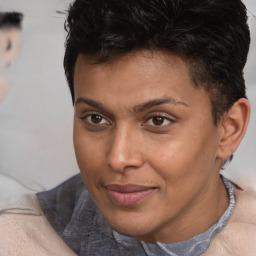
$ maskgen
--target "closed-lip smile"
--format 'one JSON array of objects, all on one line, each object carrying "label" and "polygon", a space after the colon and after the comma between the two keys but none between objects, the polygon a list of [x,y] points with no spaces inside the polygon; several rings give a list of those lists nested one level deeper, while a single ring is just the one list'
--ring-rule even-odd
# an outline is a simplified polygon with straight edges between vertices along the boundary
[{"label": "closed-lip smile", "polygon": [[132,206],[138,203],[152,194],[157,188],[155,187],[150,187],[132,184],[122,185],[114,184],[104,185],[108,196],[113,203],[119,206],[123,206],[125,207]]}]

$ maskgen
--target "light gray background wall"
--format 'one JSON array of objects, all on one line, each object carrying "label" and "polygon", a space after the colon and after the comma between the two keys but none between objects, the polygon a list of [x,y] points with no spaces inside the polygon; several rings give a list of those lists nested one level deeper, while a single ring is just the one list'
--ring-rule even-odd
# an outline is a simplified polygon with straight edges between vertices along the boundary
[{"label": "light gray background wall", "polygon": [[[63,27],[64,15],[57,14],[56,10],[62,11],[67,8],[69,1],[61,0],[0,0],[0,11],[19,11],[24,13],[22,37],[22,47],[19,58],[9,70],[6,75],[11,83],[11,89],[8,95],[0,107],[0,171],[5,172],[24,180],[29,179],[39,183],[46,188],[52,187],[78,171],[73,150],[72,137],[72,107],[71,98],[66,83],[62,66],[65,34]],[[256,45],[256,19],[251,13],[256,14],[256,0],[244,0],[249,10],[249,22],[252,35],[252,42],[245,74],[248,91],[248,95],[252,105],[252,112],[250,126],[243,142],[235,155],[234,159],[225,171],[226,175],[246,187],[251,186],[256,190]]]}]

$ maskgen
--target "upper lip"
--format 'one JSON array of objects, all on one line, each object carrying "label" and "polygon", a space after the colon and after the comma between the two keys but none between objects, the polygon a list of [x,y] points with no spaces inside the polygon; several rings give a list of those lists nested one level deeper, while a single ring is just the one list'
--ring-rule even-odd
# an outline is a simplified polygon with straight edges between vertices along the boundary
[{"label": "upper lip", "polygon": [[126,193],[139,192],[152,189],[154,189],[157,187],[149,186],[145,186],[133,184],[120,185],[116,184],[110,184],[108,185],[103,186],[109,190],[110,190],[121,193]]}]

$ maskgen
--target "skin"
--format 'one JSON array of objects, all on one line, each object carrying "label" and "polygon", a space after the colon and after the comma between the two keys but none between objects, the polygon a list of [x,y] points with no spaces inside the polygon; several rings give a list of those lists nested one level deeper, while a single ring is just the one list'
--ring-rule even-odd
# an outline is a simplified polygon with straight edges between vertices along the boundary
[{"label": "skin", "polygon": [[[74,145],[77,159],[84,182],[92,197],[112,228],[121,233],[148,242],[153,243],[157,241],[165,243],[173,243],[188,239],[204,231],[214,224],[224,212],[228,205],[228,195],[219,175],[222,148],[223,132],[222,121],[215,127],[211,111],[211,105],[208,95],[204,89],[193,84],[186,64],[178,57],[169,53],[141,51],[122,56],[102,64],[91,64],[84,56],[79,56],[76,63],[74,77],[75,99],[74,132]],[[131,204],[128,199],[133,200],[137,195],[132,196],[125,193],[113,193],[113,184],[128,190],[130,185],[146,188],[145,196]],[[118,203],[113,198],[113,194],[119,198]]]},{"label": "skin", "polygon": [[[17,57],[19,53],[21,44],[21,32],[19,29],[13,28],[3,28],[5,29],[0,29],[0,76],[1,76],[2,71],[6,69],[7,66],[8,68],[11,64]],[[7,94],[9,90],[9,85],[8,81],[4,78],[0,77],[0,103],[1,103]]]},{"label": "skin", "polygon": [[0,103],[1,103],[7,94],[9,90],[9,85],[8,81],[4,78],[0,77]]},{"label": "skin", "polygon": [[1,30],[0,31],[0,47],[1,65],[10,66],[13,61],[17,58],[20,51],[21,45],[21,32],[19,29],[15,28],[5,28]]}]

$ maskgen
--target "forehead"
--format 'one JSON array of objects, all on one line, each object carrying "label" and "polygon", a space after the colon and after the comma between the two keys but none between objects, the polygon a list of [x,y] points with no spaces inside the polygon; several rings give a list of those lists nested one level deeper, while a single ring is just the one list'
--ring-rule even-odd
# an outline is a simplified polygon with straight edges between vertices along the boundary
[{"label": "forehead", "polygon": [[[94,60],[88,58],[80,54],[77,59],[75,67],[74,78],[74,84],[76,85],[83,81],[87,82],[93,78],[97,81],[106,77],[111,78],[119,78],[126,79],[126,82],[132,82],[133,78],[137,78],[137,81],[144,80],[150,77],[157,81],[164,78],[162,75],[172,70],[179,71],[177,76],[182,75],[180,76],[189,78],[190,73],[187,65],[182,59],[175,55],[167,52],[157,51],[152,51],[145,50],[141,51],[135,52],[115,57],[106,62],[98,63],[94,62]],[[175,76],[172,77],[175,79]],[[82,76],[86,73],[86,75]]]},{"label": "forehead", "polygon": [[187,102],[188,106],[191,100],[202,100],[202,97],[206,98],[205,101],[209,102],[209,97],[202,88],[196,87],[191,78],[188,65],[179,57],[173,54],[158,51],[141,51],[117,57],[107,62],[98,64],[94,64],[82,55],[79,56],[76,63],[74,75],[74,84],[75,100],[79,97],[87,97],[98,100],[103,103],[110,100],[121,104],[138,104],[141,102],[145,102],[154,98],[162,98],[167,96],[183,102]]},{"label": "forehead", "polygon": [[189,66],[182,58],[175,54],[167,51],[155,50],[140,50],[136,51],[133,51],[129,53],[114,56],[106,61],[98,62],[97,56],[91,58],[85,56],[81,54],[78,55],[77,60],[75,66],[75,71],[78,66],[82,65],[87,67],[93,70],[105,69],[109,71],[110,70],[120,69],[126,67],[130,67],[136,63],[140,64],[144,68],[149,69],[151,72],[150,68],[156,68],[160,67],[164,65],[164,66],[172,68],[176,67],[187,71]]}]

